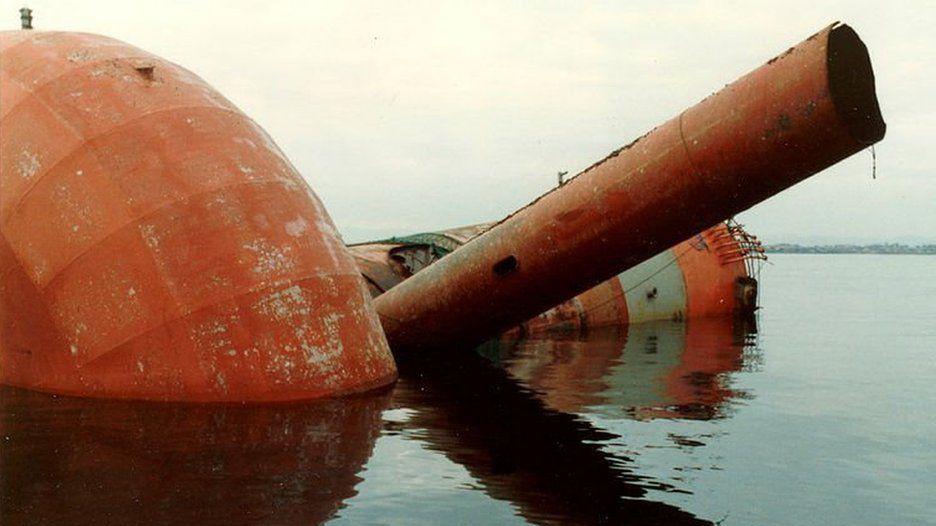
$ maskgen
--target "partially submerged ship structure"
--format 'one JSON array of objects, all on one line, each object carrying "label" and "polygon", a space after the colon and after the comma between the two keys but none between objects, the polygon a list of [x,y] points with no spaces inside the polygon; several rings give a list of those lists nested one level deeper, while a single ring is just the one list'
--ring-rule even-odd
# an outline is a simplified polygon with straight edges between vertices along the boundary
[{"label": "partially submerged ship structure", "polygon": [[127,44],[94,34],[26,31],[0,32],[0,341],[0,379],[7,384],[65,394],[118,398],[199,401],[289,400],[360,391],[391,383],[396,378],[396,367],[367,292],[323,205],[264,130],[205,82],[183,68]]},{"label": "partially submerged ship structure", "polygon": [[[580,294],[520,324],[512,330],[522,334],[589,329],[651,321],[752,315],[757,307],[759,263],[767,258],[758,239],[732,219],[713,226]],[[490,228],[493,224],[489,223],[393,238],[385,240],[349,245],[349,249],[364,277],[373,296],[377,297],[454,251]]]},{"label": "partially submerged ship structure", "polygon": [[552,191],[508,217],[456,251],[378,297],[374,303],[394,352],[448,350],[454,345],[473,346],[604,281],[726,217],[730,217],[882,139],[886,128],[875,96],[873,73],[865,45],[849,26],[834,24],[790,49],[633,142],[622,147]]},{"label": "partially submerged ship structure", "polygon": [[[393,353],[442,352],[473,347],[628,270],[660,252],[881,140],[885,133],[867,50],[853,29],[835,23],[602,160],[373,300],[352,258],[314,192],[263,130],[199,77],[176,65],[114,39],[81,33],[20,31],[0,32],[0,379],[5,384],[71,395],[158,400],[256,402],[317,398],[390,385],[397,377]],[[626,294],[653,295],[653,290],[621,284],[629,311],[642,311]],[[684,314],[693,315],[693,296],[687,294]]]}]

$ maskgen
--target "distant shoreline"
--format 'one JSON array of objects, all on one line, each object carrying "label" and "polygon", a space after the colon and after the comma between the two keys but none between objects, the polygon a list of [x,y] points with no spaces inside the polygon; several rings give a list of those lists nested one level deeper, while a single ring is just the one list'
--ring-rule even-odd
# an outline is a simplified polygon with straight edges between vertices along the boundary
[{"label": "distant shoreline", "polygon": [[847,244],[825,245],[804,245],[783,243],[764,246],[767,254],[873,254],[896,255],[936,255],[936,244],[916,245],[892,244],[880,244],[858,245]]}]

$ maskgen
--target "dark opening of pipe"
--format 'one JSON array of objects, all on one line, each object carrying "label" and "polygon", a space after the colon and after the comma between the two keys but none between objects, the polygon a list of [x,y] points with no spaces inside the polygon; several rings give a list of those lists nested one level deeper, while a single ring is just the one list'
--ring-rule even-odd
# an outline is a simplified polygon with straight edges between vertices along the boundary
[{"label": "dark opening of pipe", "polygon": [[512,255],[504,258],[494,264],[493,269],[494,274],[501,277],[506,276],[516,271],[518,267],[518,259]]},{"label": "dark opening of pipe", "polygon": [[830,32],[827,55],[829,90],[833,102],[840,117],[854,139],[859,142],[870,145],[882,139],[886,129],[875,92],[874,76],[867,48],[853,29],[847,25],[839,25]]}]

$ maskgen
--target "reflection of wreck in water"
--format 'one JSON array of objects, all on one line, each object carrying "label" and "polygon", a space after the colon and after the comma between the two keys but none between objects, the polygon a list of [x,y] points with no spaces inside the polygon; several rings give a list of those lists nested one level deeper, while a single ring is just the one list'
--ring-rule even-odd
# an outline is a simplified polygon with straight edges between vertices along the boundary
[{"label": "reflection of wreck in water", "polygon": [[125,524],[140,521],[157,524],[318,524],[333,516],[345,500],[355,495],[361,469],[370,456],[381,429],[381,413],[390,399],[386,391],[302,404],[258,405],[203,405],[113,401],[53,396],[4,386],[0,391],[0,431],[5,439],[0,444],[0,507],[3,524]]},{"label": "reflection of wreck in water", "polygon": [[479,482],[479,488],[492,498],[510,502],[523,518],[535,524],[587,524],[690,525],[712,524],[672,505],[643,499],[650,490],[669,492],[683,491],[655,479],[635,472],[630,458],[610,453],[603,448],[611,440],[627,439],[598,428],[578,416],[551,408],[535,393],[493,363],[474,354],[452,353],[445,356],[406,357],[399,362],[401,376],[394,393],[394,404],[414,410],[412,416],[401,426],[403,431],[467,469]]},{"label": "reflection of wreck in water", "polygon": [[619,438],[572,415],[552,409],[508,374],[477,355],[455,353],[440,368],[438,360],[401,362],[401,379],[394,390],[300,404],[258,405],[184,405],[58,397],[7,387],[0,390],[0,430],[5,438],[0,444],[0,505],[5,523],[54,524],[72,523],[121,524],[129,517],[145,517],[149,523],[316,525],[333,517],[356,490],[381,428],[381,412],[391,404],[411,410],[408,421],[383,423],[392,430],[401,426],[407,435],[466,468],[489,497],[511,503],[524,518],[536,524],[711,524],[669,504],[644,500],[648,490],[677,491],[669,485],[634,472],[629,458],[604,452],[602,443]]},{"label": "reflection of wreck in water", "polygon": [[490,360],[464,353],[400,361],[401,378],[392,394],[382,392],[305,404],[236,406],[160,404],[58,397],[6,387],[0,394],[0,428],[7,439],[0,446],[0,503],[6,520],[43,524],[86,521],[107,524],[128,516],[195,522],[313,524],[329,519],[352,496],[381,429],[380,412],[391,404],[411,410],[407,421],[386,423],[466,468],[488,496],[511,503],[525,519],[538,524],[632,523],[637,524],[708,524],[677,507],[645,499],[649,490],[682,491],[634,470],[631,459],[604,451],[604,443],[628,439],[598,428],[572,414],[589,412],[624,418],[708,418],[721,416],[732,398],[740,395],[726,384],[724,375],[748,366],[745,328],[734,329],[729,319],[687,323],[662,322],[632,325],[624,331],[597,331],[550,340],[500,340],[482,349]]},{"label": "reflection of wreck in water", "polygon": [[758,367],[759,357],[755,344],[753,323],[743,320],[712,318],[680,323],[661,321],[630,325],[624,330],[594,331],[564,338],[508,340],[490,343],[482,349],[485,354],[500,363],[511,375],[539,394],[549,407],[569,413],[595,413],[615,418],[651,419],[656,418],[706,419],[723,417],[729,409],[732,399],[745,397],[746,393],[731,389],[728,373]]}]

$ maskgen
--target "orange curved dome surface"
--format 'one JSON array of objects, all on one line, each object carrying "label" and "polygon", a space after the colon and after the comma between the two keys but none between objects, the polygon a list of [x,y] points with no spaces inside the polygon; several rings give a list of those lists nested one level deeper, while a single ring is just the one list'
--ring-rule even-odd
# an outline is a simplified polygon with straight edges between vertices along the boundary
[{"label": "orange curved dome surface", "polygon": [[45,391],[88,396],[195,401],[270,401],[309,398],[363,390],[392,382],[397,372],[364,283],[320,201],[264,130],[192,72],[121,42],[92,34],[17,31],[0,34],[0,382]]}]

